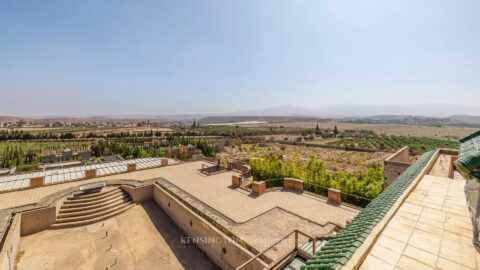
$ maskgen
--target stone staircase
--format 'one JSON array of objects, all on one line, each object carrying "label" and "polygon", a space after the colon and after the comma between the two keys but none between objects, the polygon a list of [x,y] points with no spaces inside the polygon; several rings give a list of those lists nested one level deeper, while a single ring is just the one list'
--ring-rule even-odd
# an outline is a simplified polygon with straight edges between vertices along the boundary
[{"label": "stone staircase", "polygon": [[56,223],[50,226],[50,229],[57,229],[68,228],[92,224],[119,214],[134,206],[134,204],[128,194],[118,187],[114,187],[98,193],[82,195],[83,194],[77,194],[67,197],[60,209],[59,214],[58,212]]}]

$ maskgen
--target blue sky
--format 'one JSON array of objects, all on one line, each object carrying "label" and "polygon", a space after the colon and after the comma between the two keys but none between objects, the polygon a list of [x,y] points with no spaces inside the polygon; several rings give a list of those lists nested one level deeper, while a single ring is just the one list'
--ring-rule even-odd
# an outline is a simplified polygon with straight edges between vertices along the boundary
[{"label": "blue sky", "polygon": [[425,103],[454,103],[462,105],[477,105],[480,99],[480,1],[282,1],[86,1],[16,1],[2,0],[0,6],[0,115],[91,115],[204,113],[227,112],[288,105],[314,108],[333,105],[399,105]]}]

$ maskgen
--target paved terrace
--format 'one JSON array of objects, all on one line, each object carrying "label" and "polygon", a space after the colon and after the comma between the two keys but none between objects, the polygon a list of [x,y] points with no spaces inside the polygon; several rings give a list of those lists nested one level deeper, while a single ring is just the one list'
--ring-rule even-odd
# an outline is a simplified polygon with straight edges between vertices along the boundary
[{"label": "paved terrace", "polygon": [[466,269],[480,269],[480,251],[472,243],[472,225],[463,189],[466,181],[461,175],[455,172],[453,179],[445,177],[448,166],[441,166],[452,157],[446,155],[441,155],[429,175],[425,175],[396,213],[386,226],[359,269],[401,269],[405,270],[416,269]]},{"label": "paved terrace", "polygon": [[[157,167],[161,166],[161,158],[139,158],[130,160],[87,165],[49,170],[11,175],[0,177],[0,191],[12,191],[14,190],[30,188],[31,186],[30,178],[40,177],[44,177],[45,181],[45,185],[50,185],[73,181],[86,178],[86,171],[89,170],[95,169],[98,177],[121,173],[124,173],[128,171],[128,164],[136,163],[137,169],[143,169]],[[172,165],[178,162],[172,159],[168,159],[168,164]]]},{"label": "paved terrace", "polygon": [[38,188],[0,194],[0,209],[4,209],[36,203],[45,197],[62,190],[92,182],[118,180],[125,179],[143,181],[159,177],[163,177],[209,206],[236,222],[243,223],[268,211],[278,207],[321,225],[332,223],[341,226],[345,226],[346,221],[354,217],[359,212],[347,207],[330,205],[325,200],[307,195],[291,192],[269,192],[259,197],[255,197],[242,190],[230,188],[232,172],[227,172],[210,176],[206,176],[198,172],[204,162],[194,162],[115,175],[54,185]]}]

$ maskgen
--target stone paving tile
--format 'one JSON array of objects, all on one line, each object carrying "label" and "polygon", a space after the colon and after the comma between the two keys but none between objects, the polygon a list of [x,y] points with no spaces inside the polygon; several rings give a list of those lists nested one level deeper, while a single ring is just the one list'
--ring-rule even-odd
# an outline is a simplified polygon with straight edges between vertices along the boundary
[{"label": "stone paving tile", "polygon": [[472,249],[470,245],[466,245],[460,244],[462,245],[442,245],[439,255],[441,257],[448,260],[472,269],[476,267],[476,258],[475,249]]},{"label": "stone paving tile", "polygon": [[421,262],[414,259],[410,258],[406,256],[401,256],[401,257],[396,266],[401,269],[404,270],[414,270],[412,269],[419,270],[433,270],[434,268],[422,263]]},{"label": "stone paving tile", "polygon": [[440,249],[441,240],[441,236],[438,235],[431,232],[427,232],[422,230],[416,229],[415,230],[409,240],[408,244],[415,247],[434,254],[438,254],[438,253]]},{"label": "stone paving tile", "polygon": [[2,209],[35,203],[47,196],[64,189],[92,182],[125,179],[142,181],[162,177],[166,179],[226,216],[237,222],[245,222],[274,208],[279,207],[322,225],[330,222],[344,227],[347,221],[358,215],[358,210],[353,209],[342,206],[336,206],[328,204],[325,199],[288,191],[282,191],[268,192],[259,197],[251,196],[240,190],[231,188],[231,176],[235,173],[227,172],[210,176],[206,176],[198,172],[204,162],[194,162],[115,175],[61,184],[14,192],[0,194],[0,209]]},{"label": "stone paving tile", "polygon": [[440,257],[438,260],[436,267],[436,269],[441,270],[472,270],[472,268],[468,268],[461,265],[455,263],[446,259]]},{"label": "stone paving tile", "polygon": [[377,240],[376,245],[382,246],[395,252],[401,254],[406,246],[406,244],[401,242],[401,241],[396,240],[385,235],[383,235]]},{"label": "stone paving tile", "polygon": [[416,248],[412,246],[407,246],[403,253],[403,255],[415,260],[423,263],[430,267],[434,268],[436,265],[438,258],[438,256],[422,250]]},{"label": "stone paving tile", "polygon": [[387,270],[393,270],[394,268],[394,266],[387,263],[377,258],[372,255],[369,255],[364,261],[360,269],[363,270],[380,270],[378,269]]},{"label": "stone paving tile", "polygon": [[372,255],[386,263],[392,265],[396,265],[401,255],[391,250],[379,245],[375,245],[372,249],[371,251],[371,255]]},{"label": "stone paving tile", "polygon": [[382,234],[394,239],[403,243],[407,243],[409,240],[410,236],[411,235],[403,232],[401,232],[399,231],[394,228],[392,228],[386,227],[382,233]]},{"label": "stone paving tile", "polygon": [[[443,178],[430,175],[424,176],[413,192],[408,197],[392,219],[388,223],[367,256],[367,260],[362,263],[361,269],[382,269],[384,263],[390,270],[392,265],[397,269],[407,270],[416,269],[442,269],[446,270],[465,269],[469,270],[480,269],[480,250],[472,244],[472,225],[463,190],[466,181],[457,174],[455,174],[456,179]],[[368,268],[363,267],[368,262]]]}]

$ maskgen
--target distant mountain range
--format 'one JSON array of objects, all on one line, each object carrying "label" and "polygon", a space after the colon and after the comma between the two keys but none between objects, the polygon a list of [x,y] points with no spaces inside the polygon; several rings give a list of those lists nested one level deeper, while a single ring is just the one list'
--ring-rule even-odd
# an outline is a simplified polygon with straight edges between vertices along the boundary
[{"label": "distant mountain range", "polygon": [[362,117],[346,117],[326,118],[302,116],[211,116],[200,119],[200,123],[205,124],[239,123],[254,122],[282,123],[287,122],[329,122],[331,121],[349,123],[368,124],[400,124],[411,125],[434,126],[440,127],[445,126],[472,127],[476,127],[480,128],[480,116],[451,116],[442,118],[438,117],[413,116],[393,115],[378,115],[380,116]]},{"label": "distant mountain range", "polygon": [[250,110],[219,114],[226,116],[231,115],[254,116],[310,116],[328,118],[359,117],[368,117],[382,115],[393,116],[391,115],[404,116],[409,115],[444,118],[453,115],[469,116],[480,115],[480,106],[469,106],[454,104],[417,104],[415,105],[376,106],[366,105],[340,105],[324,106],[316,108],[310,108],[295,106],[280,106],[255,110]]},{"label": "distant mountain range", "polygon": [[255,110],[249,110],[223,113],[170,115],[139,115],[131,116],[125,115],[117,116],[73,116],[64,117],[60,116],[50,117],[30,117],[0,116],[0,121],[17,121],[22,119],[26,120],[44,122],[62,121],[69,122],[80,122],[84,121],[95,122],[152,120],[159,121],[189,121],[198,120],[202,123],[208,124],[233,123],[249,121],[278,122],[318,122],[333,121],[359,123],[400,124],[407,124],[437,126],[459,126],[480,127],[480,113],[480,106],[467,106],[451,104],[419,104],[421,105],[387,106],[340,105],[336,106],[326,106],[318,108],[309,108],[294,106],[280,106]]}]

